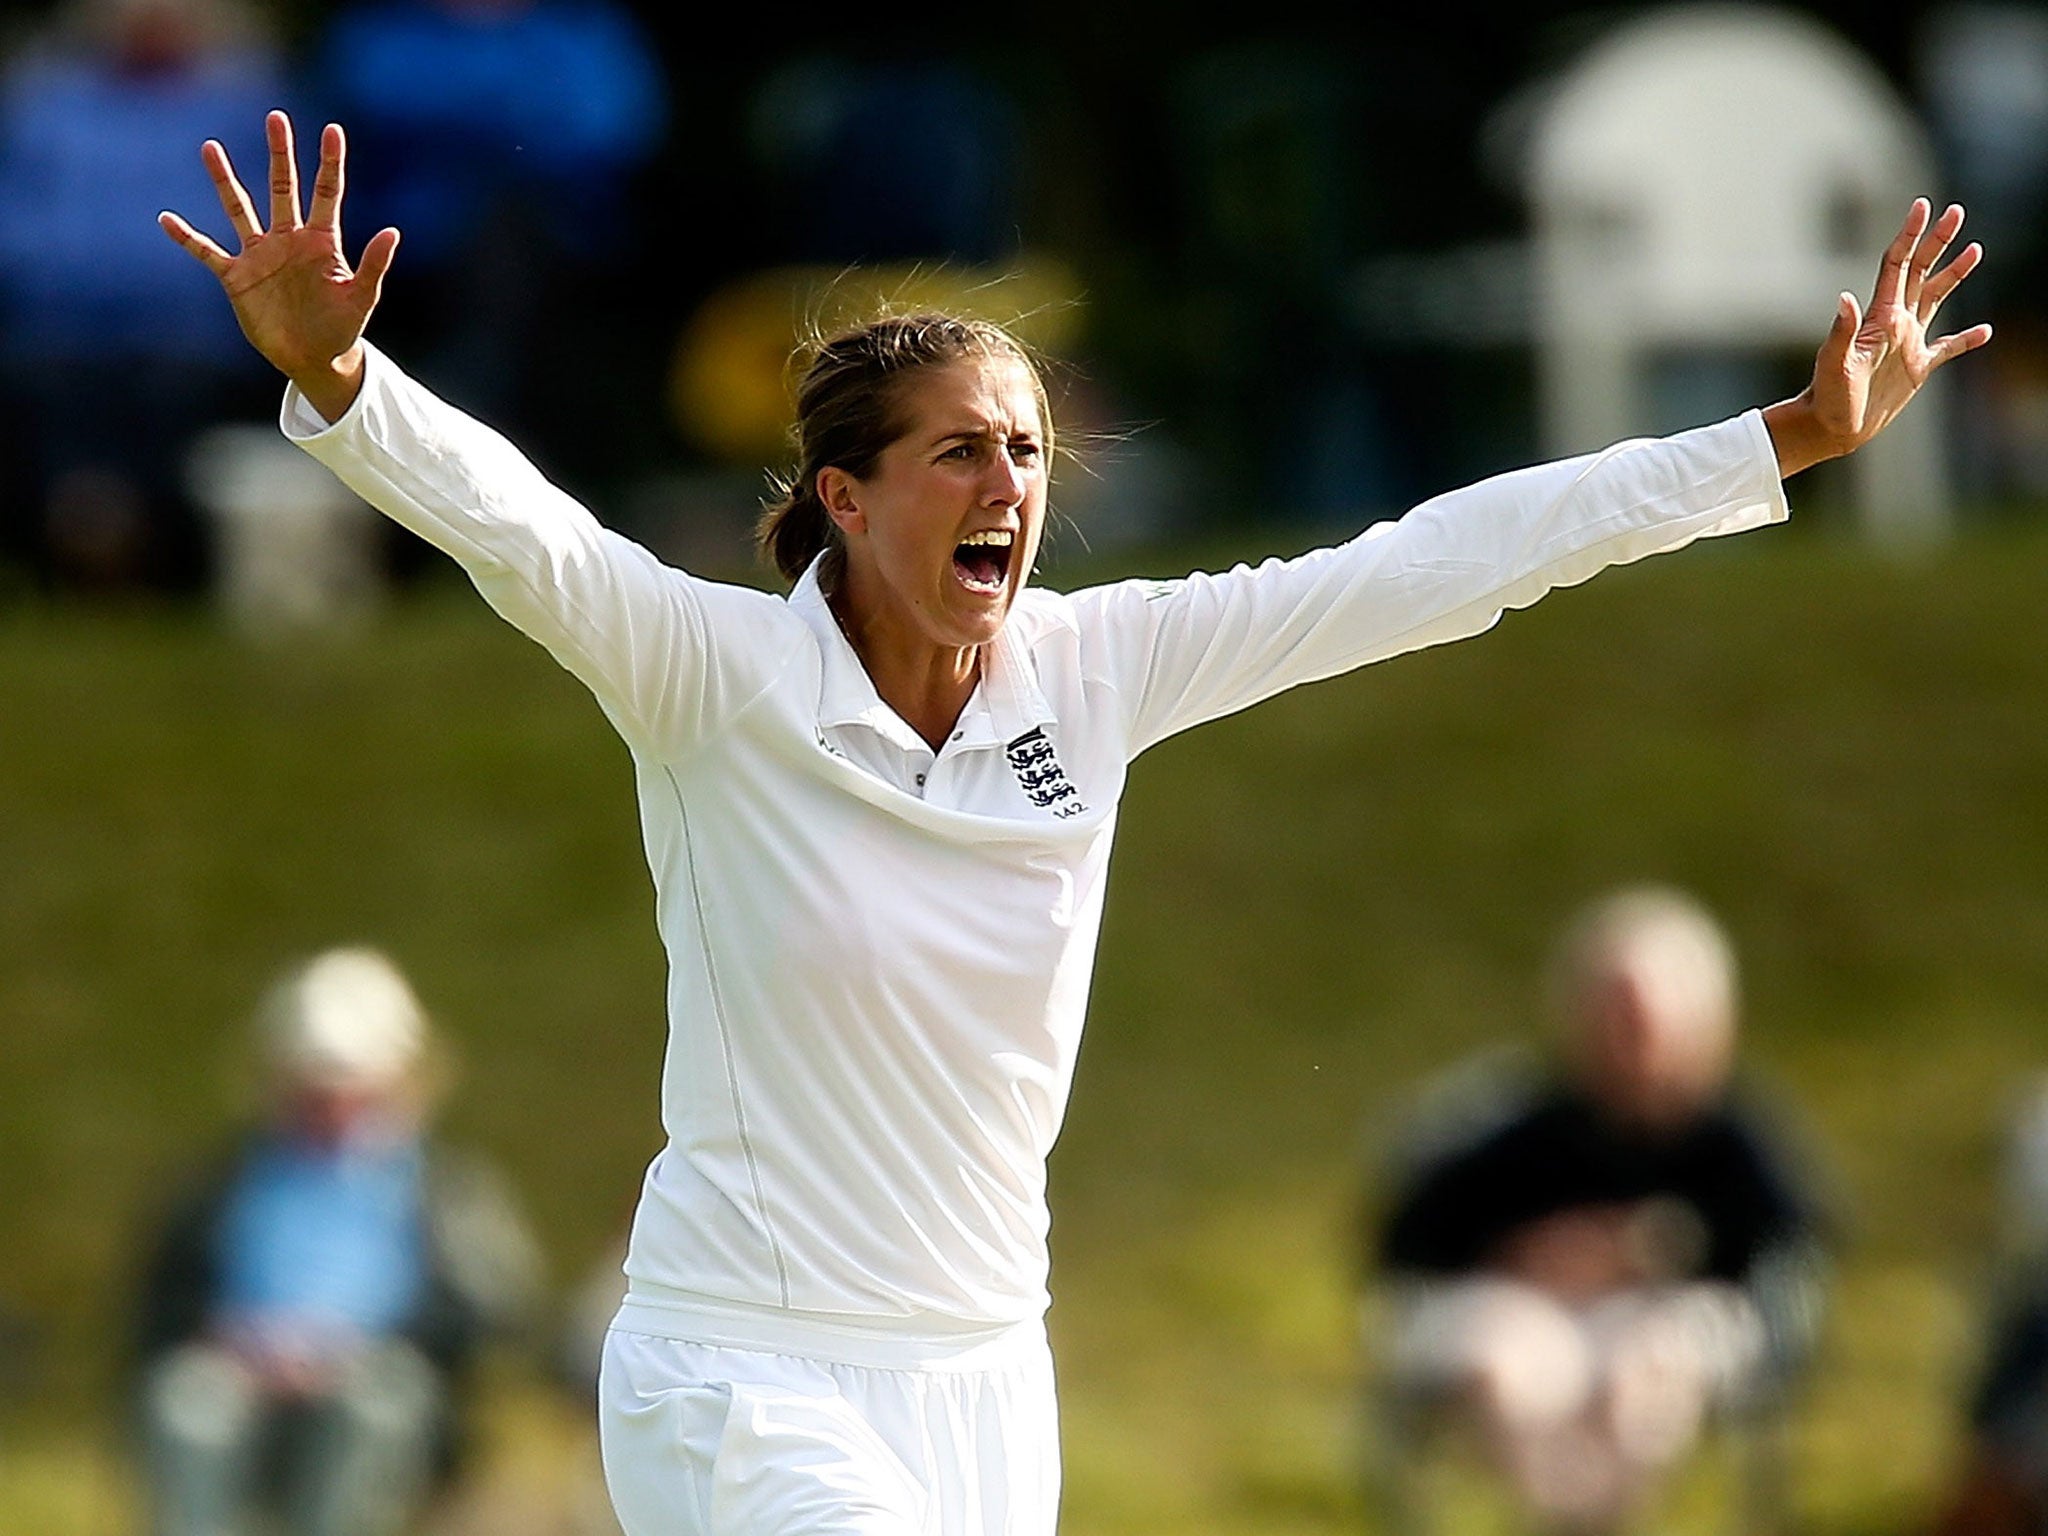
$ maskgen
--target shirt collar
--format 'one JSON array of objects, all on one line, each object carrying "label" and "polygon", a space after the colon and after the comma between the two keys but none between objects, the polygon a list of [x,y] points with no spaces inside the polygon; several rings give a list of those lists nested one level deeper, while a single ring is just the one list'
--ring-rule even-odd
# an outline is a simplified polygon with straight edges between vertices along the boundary
[{"label": "shirt collar", "polygon": [[[801,575],[788,597],[789,606],[809,627],[819,642],[822,670],[818,723],[823,729],[862,724],[893,740],[906,735],[920,747],[925,744],[881,697],[831,610],[819,584],[820,556]],[[958,723],[962,745],[1006,744],[1057,719],[1038,684],[1029,650],[1017,641],[1014,624],[1006,621],[996,640],[983,651],[980,681]]]},{"label": "shirt collar", "polygon": [[828,605],[819,582],[820,556],[802,574],[789,596],[789,606],[807,624],[818,641],[822,662],[822,681],[817,723],[826,728],[862,723],[879,728],[877,714],[894,718],[894,712],[884,705]]}]

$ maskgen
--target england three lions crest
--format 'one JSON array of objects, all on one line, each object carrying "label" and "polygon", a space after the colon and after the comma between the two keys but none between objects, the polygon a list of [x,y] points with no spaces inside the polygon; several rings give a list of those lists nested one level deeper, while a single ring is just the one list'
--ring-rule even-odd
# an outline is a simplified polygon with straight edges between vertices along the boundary
[{"label": "england three lions crest", "polygon": [[1052,743],[1041,728],[1035,728],[1008,744],[1005,750],[1008,763],[1026,797],[1036,806],[1049,810],[1057,818],[1066,819],[1085,814],[1089,808],[1082,801],[1058,760]]}]

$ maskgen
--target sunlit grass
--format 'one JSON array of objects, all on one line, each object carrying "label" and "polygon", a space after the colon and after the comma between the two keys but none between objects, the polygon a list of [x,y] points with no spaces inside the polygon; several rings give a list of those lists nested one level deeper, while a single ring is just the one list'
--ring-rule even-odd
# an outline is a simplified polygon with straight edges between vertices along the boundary
[{"label": "sunlit grass", "polygon": [[[1653,876],[1694,887],[1725,917],[1745,958],[1752,1057],[1822,1149],[1844,1236],[1827,1347],[1792,1426],[1798,1525],[1848,1536],[1909,1525],[1930,1503],[1956,1443],[1956,1393],[1976,1348],[1975,1288],[1988,1247],[1996,1133],[2016,1083],[2048,1062],[2048,650],[2038,643],[2048,536],[2007,524],[1915,565],[1798,532],[1763,534],[1612,574],[1507,621],[1489,637],[1300,691],[1158,749],[1134,768],[1074,1108],[1054,1161],[1055,1333],[1064,1390],[1069,1536],[1349,1533],[1373,1524],[1358,1478],[1356,1232],[1372,1134],[1420,1078],[1476,1045],[1533,1028],[1533,973],[1562,914],[1613,881]],[[367,939],[397,953],[461,1051],[447,1130],[501,1160],[524,1192],[564,1285],[597,1259],[623,1222],[654,1141],[661,976],[625,754],[579,688],[453,584],[405,600],[375,632],[345,643],[253,650],[194,614],[0,613],[0,1167],[0,1299],[43,1323],[43,1358],[0,1427],[0,1532],[103,1536],[133,1528],[113,1387],[136,1234],[175,1176],[214,1145],[243,1102],[230,1069],[253,996],[276,965],[316,944]],[[488,1419],[483,1484],[445,1520],[517,1535],[569,1529],[588,1467],[581,1409],[513,1369]],[[1706,1474],[1674,1495],[1671,1532],[1718,1531],[1721,1491]],[[1465,1482],[1447,1492],[1449,1524],[1476,1536],[1498,1512]]]}]

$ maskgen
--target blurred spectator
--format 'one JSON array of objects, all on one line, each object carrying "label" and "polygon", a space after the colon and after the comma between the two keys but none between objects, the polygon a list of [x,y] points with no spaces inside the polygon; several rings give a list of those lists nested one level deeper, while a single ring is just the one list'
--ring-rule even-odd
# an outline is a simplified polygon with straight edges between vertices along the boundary
[{"label": "blurred spectator", "polygon": [[1507,1080],[1490,1071],[1487,1098],[1435,1104],[1407,1143],[1390,1210],[1367,1244],[1394,1291],[1383,1365],[1396,1414],[1458,1414],[1540,1526],[1609,1531],[1641,1512],[1713,1414],[1763,1403],[1807,1357],[1818,1316],[1818,1213],[1806,1179],[1729,1081],[1736,1036],[1736,967],[1722,931],[1696,903],[1676,892],[1646,887],[1613,895],[1582,916],[1561,945],[1555,975],[1562,1061],[1553,1072]]},{"label": "blurred spectator", "polygon": [[256,1025],[271,1092],[270,1121],[240,1141],[164,1225],[148,1265],[138,1321],[140,1422],[155,1532],[162,1536],[235,1536],[267,1505],[289,1536],[390,1536],[456,1466],[466,1377],[482,1343],[523,1321],[536,1292],[537,1255],[526,1229],[493,1173],[434,1144],[426,1133],[432,1054],[423,1011],[402,975],[379,952],[330,950],[284,976],[261,1003]]},{"label": "blurred spectator", "polygon": [[155,227],[155,214],[168,203],[212,204],[198,160],[199,143],[285,102],[278,57],[229,0],[73,0],[0,76],[0,384],[14,433],[0,493],[0,559],[20,559],[45,582],[97,586],[194,585],[205,575],[204,535],[180,485],[179,460],[189,436],[230,409],[274,410],[274,389],[205,278]]},{"label": "blurred spectator", "polygon": [[2033,1085],[2012,1123],[2004,1177],[2001,1246],[1991,1305],[1986,1354],[1970,1396],[1965,1458],[1935,1522],[1939,1536],[2037,1536],[2048,1524],[2048,1079]]},{"label": "blurred spectator", "polygon": [[597,447],[617,432],[605,383],[606,327],[646,325],[645,296],[621,281],[634,239],[633,179],[660,145],[667,118],[666,84],[649,43],[626,8],[606,0],[368,0],[338,10],[317,47],[317,77],[329,111],[351,133],[349,225],[365,235],[389,224],[405,238],[379,317],[379,337],[425,380],[493,423],[557,451],[581,438]]}]

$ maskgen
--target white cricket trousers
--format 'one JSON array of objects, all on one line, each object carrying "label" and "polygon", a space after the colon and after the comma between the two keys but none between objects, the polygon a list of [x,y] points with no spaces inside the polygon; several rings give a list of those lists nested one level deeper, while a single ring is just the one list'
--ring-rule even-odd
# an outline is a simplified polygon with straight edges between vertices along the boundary
[{"label": "white cricket trousers", "polygon": [[987,1351],[933,1368],[879,1369],[799,1356],[669,1339],[613,1329],[606,1338],[598,1388],[604,1474],[625,1536],[1054,1536],[1059,1488],[1056,1402],[1050,1353],[1041,1330],[1024,1329],[991,1360]]}]

